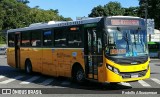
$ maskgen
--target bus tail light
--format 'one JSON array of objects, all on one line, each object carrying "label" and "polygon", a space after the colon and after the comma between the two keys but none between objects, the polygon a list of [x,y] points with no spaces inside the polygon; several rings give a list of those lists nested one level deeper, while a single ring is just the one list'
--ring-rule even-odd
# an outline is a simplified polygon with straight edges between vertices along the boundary
[{"label": "bus tail light", "polygon": [[107,68],[113,72],[117,74],[120,74],[119,70],[116,68],[110,65],[106,64]]}]

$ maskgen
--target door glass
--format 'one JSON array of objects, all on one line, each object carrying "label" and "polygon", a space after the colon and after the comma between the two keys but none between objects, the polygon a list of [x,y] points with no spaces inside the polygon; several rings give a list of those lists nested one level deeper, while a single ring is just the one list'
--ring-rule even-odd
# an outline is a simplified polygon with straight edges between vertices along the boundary
[{"label": "door glass", "polygon": [[91,54],[92,51],[92,45],[91,47],[92,41],[92,35],[90,30],[87,30],[88,34],[88,61],[89,69],[89,73],[92,73],[92,55],[91,57],[92,53]]}]

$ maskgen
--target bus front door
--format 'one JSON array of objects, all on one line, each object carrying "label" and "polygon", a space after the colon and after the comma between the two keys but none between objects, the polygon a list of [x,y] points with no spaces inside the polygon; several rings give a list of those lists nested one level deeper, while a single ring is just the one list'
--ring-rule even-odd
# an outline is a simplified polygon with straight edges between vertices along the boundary
[{"label": "bus front door", "polygon": [[85,52],[85,57],[86,75],[88,79],[97,80],[98,80],[98,67],[100,63],[101,65],[103,61],[101,60],[103,59],[102,56],[102,50],[101,35],[99,35],[99,34],[96,30],[96,28],[89,28],[85,29],[85,38],[84,38],[86,42],[85,42],[84,46],[85,44],[84,54]]},{"label": "bus front door", "polygon": [[16,68],[20,68],[20,33],[15,33],[15,60]]}]

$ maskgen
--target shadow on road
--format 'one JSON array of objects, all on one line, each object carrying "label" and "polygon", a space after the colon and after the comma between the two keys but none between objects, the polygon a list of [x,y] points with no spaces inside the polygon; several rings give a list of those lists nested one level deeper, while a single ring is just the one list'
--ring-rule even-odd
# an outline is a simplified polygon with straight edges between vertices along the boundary
[{"label": "shadow on road", "polygon": [[[98,91],[115,90],[129,89],[133,88],[129,86],[125,86],[118,84],[114,84],[104,83],[100,83],[89,81],[84,82],[86,83],[81,84],[73,82],[69,79],[64,77],[55,77],[43,75],[38,73],[34,73],[31,75],[27,74],[22,70],[17,69],[7,66],[0,66],[0,75],[4,76],[8,78],[14,79],[14,77],[19,76],[23,76],[26,78],[18,79],[19,81],[23,81],[32,77],[36,76],[40,76],[41,77],[37,80],[36,80],[30,83],[39,84],[40,82],[40,80],[39,79],[43,79],[44,80],[52,78],[54,79],[54,82],[53,82],[46,86],[52,86],[50,87],[55,86],[69,88],[76,89],[89,90],[93,91],[94,90]],[[70,83],[69,85],[61,84],[65,81],[66,81]]]}]

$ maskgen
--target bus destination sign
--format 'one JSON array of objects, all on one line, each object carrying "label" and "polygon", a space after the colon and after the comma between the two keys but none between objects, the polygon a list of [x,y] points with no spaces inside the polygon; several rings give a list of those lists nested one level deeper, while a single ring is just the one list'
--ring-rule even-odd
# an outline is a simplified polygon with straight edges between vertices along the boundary
[{"label": "bus destination sign", "polygon": [[111,25],[133,25],[134,26],[139,25],[139,20],[128,20],[116,19],[112,19],[111,21]]}]

